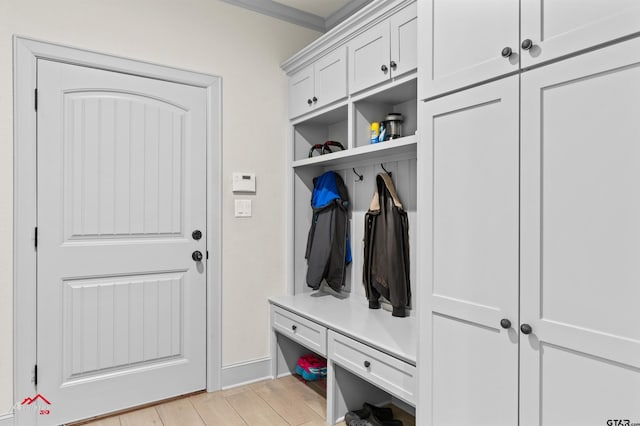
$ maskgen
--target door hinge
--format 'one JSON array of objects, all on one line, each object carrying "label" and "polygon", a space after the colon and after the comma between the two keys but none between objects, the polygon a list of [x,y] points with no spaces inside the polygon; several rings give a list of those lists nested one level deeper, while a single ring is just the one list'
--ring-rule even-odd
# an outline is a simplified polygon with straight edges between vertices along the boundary
[{"label": "door hinge", "polygon": [[38,108],[38,88],[34,89],[34,105],[36,112]]},{"label": "door hinge", "polygon": [[37,386],[38,382],[37,365],[37,363],[34,367],[34,385]]},{"label": "door hinge", "polygon": [[38,227],[35,227],[34,230],[34,244],[36,249],[37,249],[38,243]]}]

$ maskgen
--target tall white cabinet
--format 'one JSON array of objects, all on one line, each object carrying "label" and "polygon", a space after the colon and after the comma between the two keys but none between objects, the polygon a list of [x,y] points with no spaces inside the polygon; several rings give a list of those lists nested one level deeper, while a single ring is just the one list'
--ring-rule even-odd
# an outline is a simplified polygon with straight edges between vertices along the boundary
[{"label": "tall white cabinet", "polygon": [[[419,4],[419,85],[421,136],[418,146],[420,231],[419,238],[420,321],[418,423],[427,426],[458,425],[531,425],[626,424],[640,421],[640,311],[636,306],[640,296],[640,109],[640,18],[636,3],[622,1],[548,2],[521,0],[520,33],[513,35],[509,19],[500,27],[493,12],[505,14],[514,2],[472,2],[431,0]],[[488,28],[476,47],[483,54],[459,59],[450,56],[475,34],[449,28],[454,19],[471,20],[470,29]],[[511,46],[511,54],[501,57],[501,49]],[[505,42],[496,42],[503,31]],[[498,58],[486,59],[496,50]]]}]

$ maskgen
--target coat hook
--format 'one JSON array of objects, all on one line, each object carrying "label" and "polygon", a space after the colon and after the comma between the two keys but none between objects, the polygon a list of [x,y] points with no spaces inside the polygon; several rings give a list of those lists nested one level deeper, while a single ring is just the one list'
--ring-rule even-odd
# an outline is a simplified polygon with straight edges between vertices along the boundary
[{"label": "coat hook", "polygon": [[382,162],[380,165],[383,170],[390,176],[392,176],[392,173],[387,170],[384,166]]},{"label": "coat hook", "polygon": [[357,181],[363,181],[363,175],[358,173],[355,169],[356,168],[352,168],[354,174],[358,177]]}]

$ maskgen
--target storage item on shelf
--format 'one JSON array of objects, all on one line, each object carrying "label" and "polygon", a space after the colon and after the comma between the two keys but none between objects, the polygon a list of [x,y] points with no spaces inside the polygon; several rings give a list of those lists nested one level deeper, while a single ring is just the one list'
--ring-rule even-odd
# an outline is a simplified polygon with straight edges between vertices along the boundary
[{"label": "storage item on shelf", "polygon": [[360,410],[349,411],[345,415],[345,421],[348,426],[404,426],[401,420],[394,419],[394,417],[392,409],[388,407],[377,407],[372,404],[365,402]]},{"label": "storage item on shelf", "polygon": [[371,128],[370,143],[374,144],[379,142],[378,141],[380,129],[380,123],[378,122],[372,122],[371,124]]},{"label": "storage item on shelf", "polygon": [[408,218],[399,199],[389,173],[379,173],[376,178],[376,190],[365,218],[364,245],[363,280],[370,309],[376,309],[380,308],[379,296],[383,296],[390,302],[393,308],[392,315],[398,317],[407,317],[406,307],[410,304],[411,290],[410,291],[409,258]]},{"label": "storage item on shelf", "polygon": [[316,151],[320,153],[320,155],[328,154],[334,152],[331,147],[335,147],[341,150],[345,149],[341,143],[337,141],[328,140],[323,144],[316,144],[312,145],[309,151],[308,156],[309,158],[313,157],[313,153]]},{"label": "storage item on shelf", "polygon": [[308,236],[305,256],[308,268],[306,277],[307,285],[315,290],[319,289],[323,279],[334,291],[340,291],[345,282],[346,272],[346,267],[351,261],[348,227],[348,214],[349,200],[347,190],[341,177],[333,171],[329,171],[315,178],[311,201],[313,217]]},{"label": "storage item on shelf", "polygon": [[328,154],[334,152],[331,147],[335,147],[340,150],[344,150],[345,149],[343,145],[339,142],[337,141],[327,140],[323,145],[322,150],[322,154]]},{"label": "storage item on shelf", "polygon": [[388,113],[384,120],[385,126],[387,133],[385,140],[397,139],[403,136],[402,133],[402,128],[403,118],[402,114],[398,113]]},{"label": "storage item on shelf", "polygon": [[325,360],[313,354],[307,354],[300,357],[297,362],[295,368],[296,373],[303,377],[304,380],[309,381],[313,381],[326,378],[327,372],[327,364]]},{"label": "storage item on shelf", "polygon": [[383,122],[380,122],[380,130],[378,138],[378,142],[382,142],[386,140],[387,134],[386,124],[383,120]]}]

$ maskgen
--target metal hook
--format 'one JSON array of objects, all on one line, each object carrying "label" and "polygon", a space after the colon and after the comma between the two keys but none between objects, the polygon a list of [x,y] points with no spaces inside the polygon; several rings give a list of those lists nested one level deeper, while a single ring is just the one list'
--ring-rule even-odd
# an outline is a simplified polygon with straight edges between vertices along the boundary
[{"label": "metal hook", "polygon": [[363,181],[363,175],[358,173],[355,169],[356,168],[352,168],[354,174],[358,177],[357,181]]},{"label": "metal hook", "polygon": [[383,170],[390,176],[392,176],[392,173],[387,170],[384,166],[382,162],[380,165]]}]

